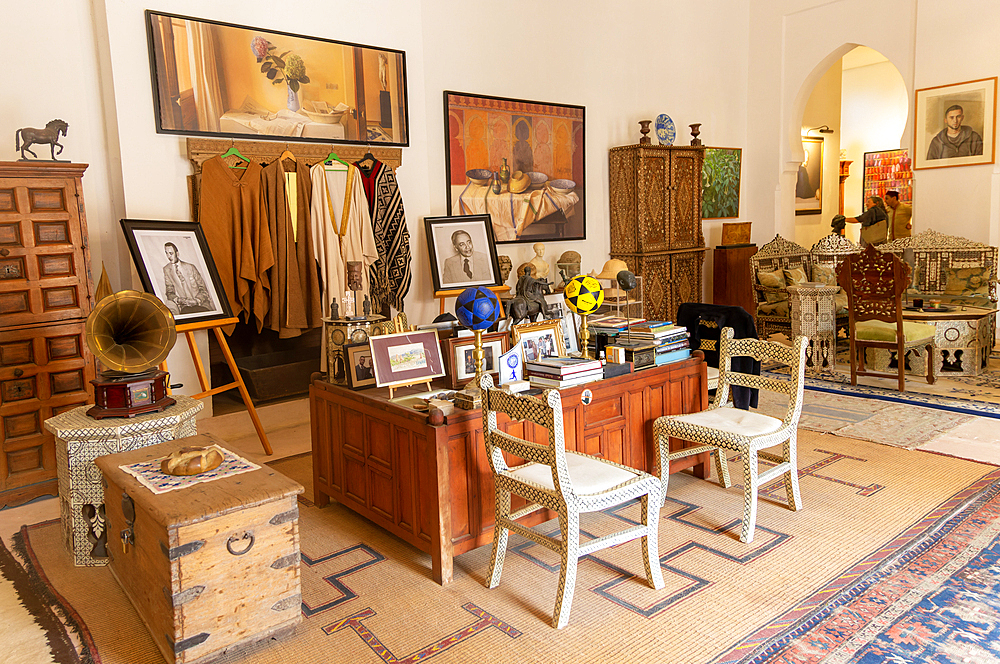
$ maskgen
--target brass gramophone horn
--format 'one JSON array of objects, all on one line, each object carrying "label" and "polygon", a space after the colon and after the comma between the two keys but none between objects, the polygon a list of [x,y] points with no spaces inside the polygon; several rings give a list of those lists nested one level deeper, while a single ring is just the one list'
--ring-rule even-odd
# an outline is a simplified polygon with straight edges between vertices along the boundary
[{"label": "brass gramophone horn", "polygon": [[103,298],[95,307],[87,319],[85,327],[85,338],[88,346],[102,365],[111,370],[130,374],[141,373],[158,366],[166,359],[176,340],[175,320],[169,309],[154,295],[131,290],[123,290]]}]

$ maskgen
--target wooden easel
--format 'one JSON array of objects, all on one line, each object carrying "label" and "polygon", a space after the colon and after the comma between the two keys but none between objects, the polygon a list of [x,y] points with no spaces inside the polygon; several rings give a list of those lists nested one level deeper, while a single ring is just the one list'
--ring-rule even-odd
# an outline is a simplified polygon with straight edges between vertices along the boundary
[{"label": "wooden easel", "polygon": [[[445,299],[451,297],[456,297],[462,293],[466,289],[452,289],[450,290],[435,291],[434,295],[440,302],[440,314],[445,314]],[[510,286],[503,285],[501,286],[485,286],[498,296],[499,302],[499,294],[510,292]],[[505,316],[502,301],[500,301],[500,317]]]},{"label": "wooden easel", "polygon": [[[227,391],[237,386],[243,399],[251,418],[266,455],[272,455],[273,451],[267,437],[221,328],[238,323],[238,317],[229,318],[193,323],[184,323],[176,325],[176,331],[185,335],[192,357],[201,387],[203,391],[191,396],[196,399],[202,398]],[[194,332],[209,329],[213,331],[225,357],[235,381],[215,388],[211,388],[197,348]],[[165,361],[159,366],[163,370],[168,370]]]}]

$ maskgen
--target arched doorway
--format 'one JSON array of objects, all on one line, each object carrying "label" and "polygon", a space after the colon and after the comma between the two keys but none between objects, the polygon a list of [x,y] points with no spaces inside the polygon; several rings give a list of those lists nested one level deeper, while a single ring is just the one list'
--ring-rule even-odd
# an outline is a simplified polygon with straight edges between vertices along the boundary
[{"label": "arched doorway", "polygon": [[[843,214],[850,218],[863,213],[864,156],[866,152],[885,151],[908,146],[909,92],[897,67],[877,50],[857,45],[831,64],[812,86],[800,121],[803,159],[800,165],[797,185],[786,194],[795,199],[795,226],[794,241],[807,248],[830,232],[830,223],[841,208],[841,161],[850,162],[843,188]],[[847,237],[855,241],[860,237],[858,224],[847,224]]]}]

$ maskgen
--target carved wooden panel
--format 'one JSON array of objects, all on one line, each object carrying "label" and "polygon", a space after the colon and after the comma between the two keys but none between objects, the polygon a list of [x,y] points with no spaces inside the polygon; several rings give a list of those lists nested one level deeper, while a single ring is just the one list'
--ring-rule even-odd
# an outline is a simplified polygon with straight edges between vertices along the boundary
[{"label": "carved wooden panel", "polygon": [[610,224],[611,246],[625,252],[638,252],[637,239],[637,230],[632,220],[637,219],[636,177],[635,154],[631,151],[617,149],[610,151],[610,188],[609,192],[610,204]]},{"label": "carved wooden panel", "polygon": [[640,154],[637,181],[639,246],[643,252],[662,251],[670,248],[671,206],[671,194],[669,182],[671,168],[670,161],[670,153],[655,152],[643,150]]},{"label": "carved wooden panel", "polygon": [[673,194],[670,214],[673,220],[669,227],[670,236],[668,249],[679,249],[705,246],[701,222],[701,177],[703,150],[677,150],[672,153],[670,181]]}]

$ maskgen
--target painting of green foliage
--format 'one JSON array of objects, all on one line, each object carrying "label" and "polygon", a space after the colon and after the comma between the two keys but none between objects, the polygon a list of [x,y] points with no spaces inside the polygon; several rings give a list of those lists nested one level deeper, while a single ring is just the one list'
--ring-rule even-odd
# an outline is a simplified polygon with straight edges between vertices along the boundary
[{"label": "painting of green foliage", "polygon": [[741,163],[741,149],[715,148],[708,147],[705,152],[702,176],[702,217],[706,219],[723,218],[737,218],[739,214],[739,202]]}]

